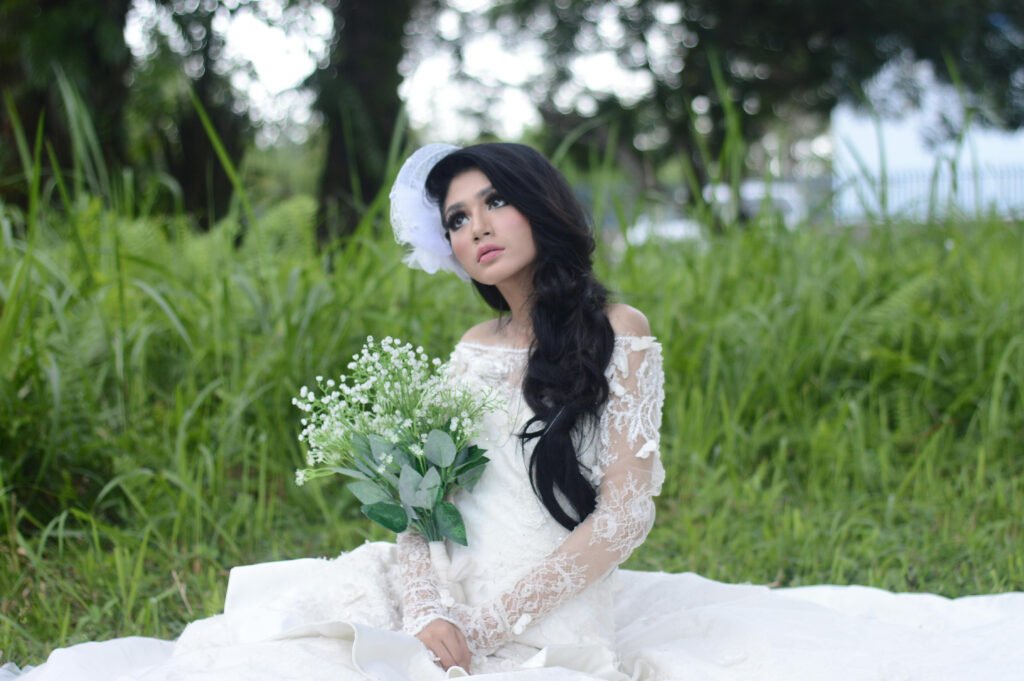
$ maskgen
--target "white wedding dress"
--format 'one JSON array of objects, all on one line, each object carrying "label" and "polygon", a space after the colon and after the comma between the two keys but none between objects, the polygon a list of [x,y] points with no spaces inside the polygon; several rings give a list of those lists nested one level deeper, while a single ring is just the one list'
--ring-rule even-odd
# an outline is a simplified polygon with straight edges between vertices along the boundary
[{"label": "white wedding dress", "polygon": [[469,547],[449,546],[450,564],[440,574],[423,539],[401,534],[397,543],[368,543],[333,560],[302,559],[240,567],[231,571],[224,614],[191,623],[176,642],[131,637],[55,650],[45,664],[20,675],[16,668],[0,668],[0,681],[258,681],[435,680],[467,675],[460,668],[442,672],[412,633],[437,616],[459,624],[475,650],[472,673],[493,681],[827,680],[928,681],[963,679],[1024,681],[1024,593],[949,599],[927,594],[895,594],[870,588],[822,586],[784,589],[718,583],[692,574],[647,573],[616,569],[649,532],[664,473],[657,448],[664,388],[660,345],[651,337],[618,337],[607,374],[612,392],[595,432],[578,440],[579,459],[598,492],[598,509],[570,533],[553,520],[534,495],[527,475],[526,460],[515,434],[531,415],[518,389],[527,351],[461,342],[452,354],[450,376],[497,392],[502,407],[487,415],[479,440],[491,460],[474,492],[456,497],[467,527]]}]

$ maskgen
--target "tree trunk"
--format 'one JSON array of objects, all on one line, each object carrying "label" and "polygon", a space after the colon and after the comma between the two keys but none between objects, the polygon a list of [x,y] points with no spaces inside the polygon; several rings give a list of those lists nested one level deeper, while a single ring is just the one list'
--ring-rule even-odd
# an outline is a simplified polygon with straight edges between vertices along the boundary
[{"label": "tree trunk", "polygon": [[355,229],[365,208],[380,191],[386,170],[387,151],[401,111],[398,89],[401,82],[398,66],[404,52],[403,39],[405,26],[411,15],[414,0],[393,0],[389,2],[369,2],[365,0],[340,0],[334,9],[334,38],[328,67],[312,75],[309,82],[317,93],[315,107],[323,115],[327,136],[327,151],[319,189],[319,204],[316,227],[318,244],[321,248],[334,239],[351,234]]},{"label": "tree trunk", "polygon": [[[170,173],[181,186],[184,209],[196,219],[201,230],[207,231],[228,213],[235,190],[191,99],[187,98],[179,102],[176,118],[177,138],[163,137],[162,142]],[[240,162],[249,138],[250,123],[247,115],[233,112],[234,96],[226,76],[218,74],[214,68],[215,36],[213,26],[215,11],[200,8],[194,12],[175,16],[185,34],[194,30],[207,37],[196,45],[194,54],[200,57],[203,67],[199,76],[191,84],[228,156],[236,166]],[[246,215],[240,217],[244,231]]]}]

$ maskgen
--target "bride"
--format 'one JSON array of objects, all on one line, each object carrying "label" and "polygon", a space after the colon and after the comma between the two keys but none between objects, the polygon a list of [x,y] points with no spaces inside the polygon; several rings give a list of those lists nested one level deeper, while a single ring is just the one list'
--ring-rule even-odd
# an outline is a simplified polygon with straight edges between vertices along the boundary
[{"label": "bride", "polygon": [[176,642],[131,637],[61,649],[18,681],[327,679],[426,680],[478,674],[497,681],[559,681],[700,679],[1024,679],[1024,594],[947,599],[928,594],[895,594],[867,588],[822,586],[785,589],[715,583],[692,574],[640,573],[617,568],[644,539],[654,520],[654,500],[665,478],[659,450],[663,384],[661,349],[640,310],[612,303],[591,270],[594,243],[583,211],[562,175],[535,150],[516,144],[483,144],[460,149],[446,145],[423,146],[404,163],[391,194],[395,238],[410,248],[406,263],[432,273],[445,269],[469,280],[498,316],[469,329],[452,351],[447,376],[496,393],[500,406],[487,414],[478,440],[491,460],[474,491],[455,495],[467,527],[468,547],[449,544],[447,566],[437,567],[423,538],[403,532],[394,543],[369,543],[334,560],[299,559],[232,569],[223,614],[191,623]]}]

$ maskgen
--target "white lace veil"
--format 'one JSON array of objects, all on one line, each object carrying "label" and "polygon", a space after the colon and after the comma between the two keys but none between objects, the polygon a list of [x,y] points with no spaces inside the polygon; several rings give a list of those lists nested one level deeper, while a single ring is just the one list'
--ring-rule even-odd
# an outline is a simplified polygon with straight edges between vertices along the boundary
[{"label": "white lace veil", "polygon": [[436,163],[459,147],[447,144],[428,144],[415,151],[402,165],[390,193],[391,211],[391,221],[396,241],[410,249],[402,261],[407,265],[432,274],[440,270],[453,272],[468,282],[469,276],[455,258],[445,234],[438,206],[431,202],[425,193],[425,179]]}]

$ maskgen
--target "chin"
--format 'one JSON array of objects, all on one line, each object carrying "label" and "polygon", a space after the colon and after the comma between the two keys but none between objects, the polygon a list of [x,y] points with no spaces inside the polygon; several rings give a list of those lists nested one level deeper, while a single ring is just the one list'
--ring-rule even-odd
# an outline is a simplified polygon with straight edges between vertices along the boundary
[{"label": "chin", "polygon": [[492,286],[496,286],[520,274],[522,270],[518,269],[512,272],[506,270],[498,271],[484,271],[471,274],[471,278],[479,283]]},{"label": "chin", "polygon": [[499,278],[495,279],[495,278],[484,275],[485,276],[471,276],[472,280],[478,283],[483,285],[494,286],[498,285],[503,279]]}]

